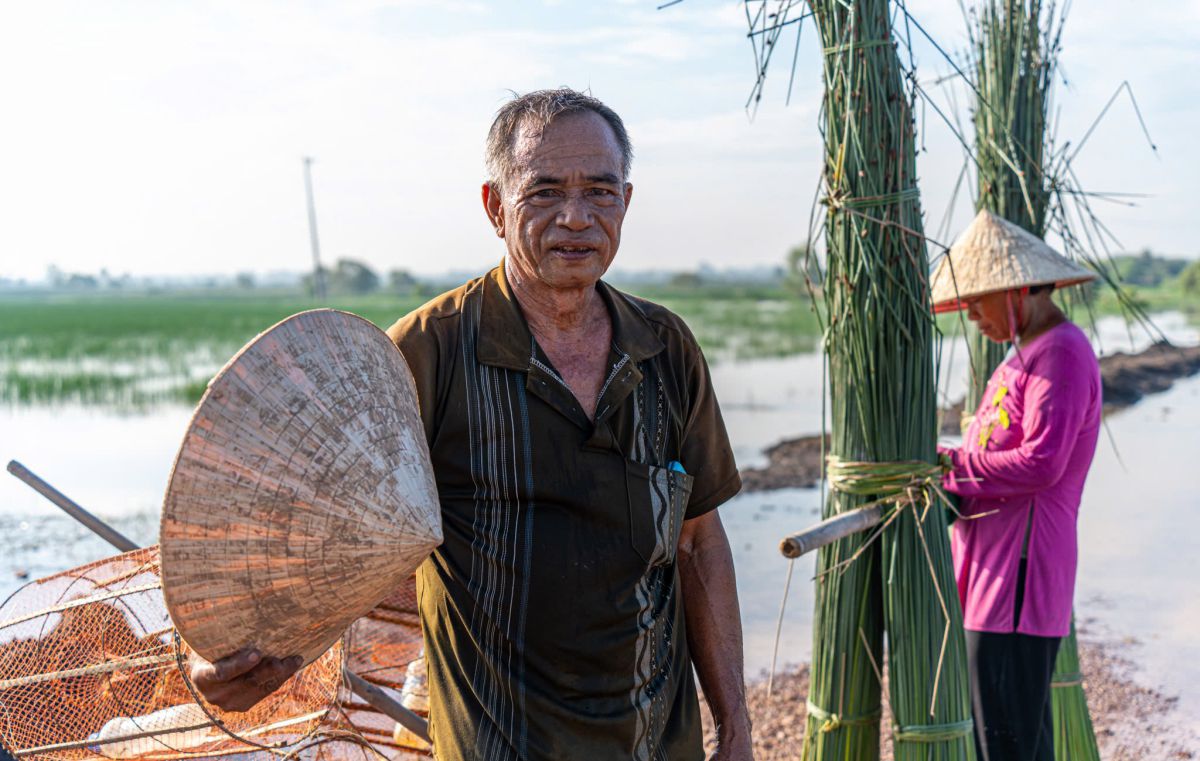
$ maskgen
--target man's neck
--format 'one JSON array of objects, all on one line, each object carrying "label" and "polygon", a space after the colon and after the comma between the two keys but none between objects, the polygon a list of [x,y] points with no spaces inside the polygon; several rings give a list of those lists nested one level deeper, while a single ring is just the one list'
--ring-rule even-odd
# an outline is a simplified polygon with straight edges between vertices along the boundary
[{"label": "man's neck", "polygon": [[571,289],[551,288],[533,277],[523,273],[509,263],[512,259],[505,257],[505,272],[508,282],[535,337],[557,334],[562,335],[576,335],[595,330],[597,320],[607,316],[607,311],[594,285]]}]

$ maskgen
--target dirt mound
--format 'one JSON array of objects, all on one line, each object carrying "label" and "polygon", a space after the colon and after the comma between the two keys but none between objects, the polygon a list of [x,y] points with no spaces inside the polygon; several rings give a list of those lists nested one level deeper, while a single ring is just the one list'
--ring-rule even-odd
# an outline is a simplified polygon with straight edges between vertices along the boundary
[{"label": "dirt mound", "polygon": [[1132,405],[1147,395],[1164,391],[1170,388],[1175,380],[1200,372],[1200,346],[1188,347],[1176,347],[1164,342],[1160,342],[1137,354],[1116,353],[1101,358],[1100,365],[1104,389],[1104,401],[1106,413]]}]

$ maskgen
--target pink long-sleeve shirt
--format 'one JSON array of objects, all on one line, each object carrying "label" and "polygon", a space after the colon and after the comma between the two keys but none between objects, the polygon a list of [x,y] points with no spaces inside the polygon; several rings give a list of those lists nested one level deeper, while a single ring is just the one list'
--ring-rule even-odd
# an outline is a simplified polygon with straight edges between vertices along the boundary
[{"label": "pink long-sleeve shirt", "polygon": [[[960,509],[964,517],[953,525],[952,552],[966,630],[1025,634],[1050,637],[1064,636],[1069,632],[1077,559],[1077,517],[1085,481],[1094,454],[1101,422],[1102,390],[1097,359],[1083,331],[1066,321],[1011,352],[992,376],[961,448],[945,450],[953,465],[943,482],[946,489],[963,497]],[[1014,628],[1017,576],[1022,554],[1028,559],[1020,624]]]}]

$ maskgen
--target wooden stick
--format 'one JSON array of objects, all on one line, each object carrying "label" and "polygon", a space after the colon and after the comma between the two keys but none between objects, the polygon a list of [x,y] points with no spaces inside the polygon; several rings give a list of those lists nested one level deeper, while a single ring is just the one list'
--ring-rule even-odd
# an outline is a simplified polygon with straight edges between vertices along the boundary
[{"label": "wooden stick", "polygon": [[134,542],[93,515],[30,471],[17,461],[11,460],[6,467],[9,472],[38,492],[93,532],[107,541],[122,552],[129,552],[140,548]]},{"label": "wooden stick", "polygon": [[[127,552],[139,549],[138,545],[67,497],[13,459],[8,463],[7,470],[120,551]],[[425,720],[405,707],[380,688],[347,669],[343,669],[343,674],[351,689],[375,709],[429,742],[428,726]]]},{"label": "wooden stick", "polygon": [[780,543],[780,551],[786,557],[795,558],[855,533],[874,527],[882,521],[884,513],[884,505],[875,505],[848,511],[827,519],[805,530],[787,537]]},{"label": "wooden stick", "polygon": [[426,742],[431,742],[428,732],[428,726],[426,721],[416,714],[410,711],[381,688],[367,681],[346,668],[344,675],[352,690],[378,710],[396,721]]},{"label": "wooden stick", "polygon": [[164,655],[148,656],[137,658],[129,658],[107,661],[89,666],[44,673],[34,674],[22,677],[0,680],[0,690],[6,690],[16,687],[56,680],[107,673],[148,666],[157,666],[178,661],[173,653]]}]

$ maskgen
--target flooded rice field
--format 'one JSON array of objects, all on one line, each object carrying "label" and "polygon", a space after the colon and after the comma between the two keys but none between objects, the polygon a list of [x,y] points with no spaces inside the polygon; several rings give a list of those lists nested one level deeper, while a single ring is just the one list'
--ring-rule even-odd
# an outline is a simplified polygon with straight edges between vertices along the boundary
[{"label": "flooded rice field", "polygon": [[[1200,529],[1200,377],[1195,376],[1109,417],[1085,494],[1080,523],[1080,565],[1076,599],[1083,638],[1127,644],[1127,654],[1138,666],[1134,679],[1180,697],[1180,718],[1200,730],[1200,641],[1193,634],[1200,626],[1200,599],[1189,571]],[[90,510],[104,516],[136,542],[153,543],[157,535],[159,506],[174,454],[192,411],[182,403],[161,404],[130,413],[77,404],[0,406],[0,460],[17,459]],[[819,519],[821,491],[790,489],[740,495],[721,509],[736,559],[749,675],[770,667],[788,564],[776,549],[780,538]],[[822,430],[821,356],[812,352],[786,357],[745,360],[716,356],[712,374],[741,467],[761,465],[762,449],[785,438]],[[112,554],[112,550],[7,473],[0,480],[0,597],[29,580]],[[779,647],[779,666],[808,660],[811,644],[813,560],[809,558],[796,562]],[[966,355],[960,341],[947,340],[943,348],[943,400],[961,397]],[[1101,320],[1097,343],[1106,351],[1139,351],[1152,341],[1137,330],[1130,336],[1119,320]],[[1184,344],[1200,343],[1200,333],[1178,314],[1156,315],[1155,322],[1171,340]]]}]

